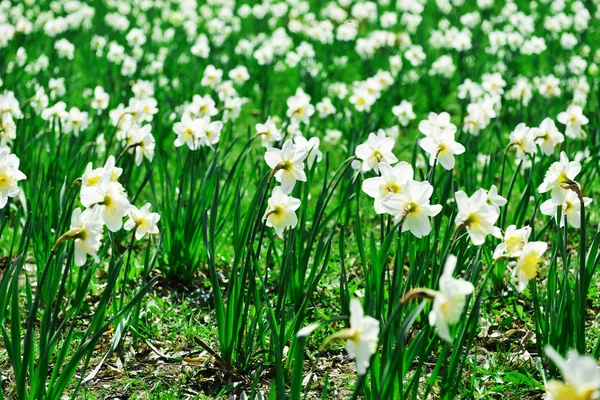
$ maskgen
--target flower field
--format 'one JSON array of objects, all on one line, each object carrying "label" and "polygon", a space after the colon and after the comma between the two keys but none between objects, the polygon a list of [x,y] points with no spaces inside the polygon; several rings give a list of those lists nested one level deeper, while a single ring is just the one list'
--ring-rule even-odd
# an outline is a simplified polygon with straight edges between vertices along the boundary
[{"label": "flower field", "polygon": [[517,399],[600,400],[600,204],[600,0],[268,0],[261,2],[222,0],[2,0],[0,8],[0,400],[127,399]]}]

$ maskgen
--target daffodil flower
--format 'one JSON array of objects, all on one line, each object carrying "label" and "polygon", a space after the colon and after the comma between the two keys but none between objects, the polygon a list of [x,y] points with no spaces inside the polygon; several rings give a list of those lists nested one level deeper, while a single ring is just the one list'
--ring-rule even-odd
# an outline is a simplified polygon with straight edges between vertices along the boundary
[{"label": "daffodil flower", "polygon": [[465,227],[474,245],[482,245],[485,241],[485,237],[489,234],[498,238],[502,237],[500,229],[494,225],[499,218],[499,214],[498,210],[487,202],[487,192],[483,189],[479,189],[470,197],[463,191],[459,191],[455,193],[455,197],[458,209],[457,215],[455,219],[455,224],[459,227]]},{"label": "daffodil flower", "polygon": [[[541,204],[540,209],[541,213],[552,217],[556,217],[560,219],[558,222],[560,227],[564,227],[564,217],[566,216],[568,223],[575,228],[579,228],[581,223],[581,202],[577,193],[573,191],[569,191],[561,204],[557,206],[552,198]],[[587,197],[583,197],[583,203],[586,208],[590,203],[591,205],[592,199]],[[560,207],[560,216],[557,215],[557,208]]]},{"label": "daffodil flower", "polygon": [[520,252],[520,256],[514,269],[512,274],[513,278],[517,283],[517,288],[519,292],[522,292],[527,286],[529,282],[536,277],[538,268],[542,261],[542,255],[546,252],[548,245],[544,242],[530,242],[525,244]]},{"label": "daffodil flower", "polygon": [[382,176],[370,178],[363,181],[362,186],[362,190],[369,196],[375,200],[374,206],[376,214],[382,214],[386,212],[386,208],[382,204],[383,200],[390,194],[402,194],[406,188],[407,184],[413,179],[414,173],[412,166],[406,162],[401,162],[392,167],[388,164],[383,162],[379,164],[379,170]]},{"label": "daffodil flower", "polygon": [[448,342],[452,342],[452,338],[448,327],[458,322],[466,304],[466,297],[473,293],[474,289],[473,284],[463,279],[457,279],[452,276],[456,265],[457,259],[454,255],[450,255],[445,264],[443,273],[439,281],[439,290],[435,294],[432,310],[429,315],[429,322],[431,326],[435,326],[440,337]]},{"label": "daffodil flower", "polygon": [[455,164],[455,155],[459,155],[465,152],[465,147],[454,140],[456,129],[455,125],[452,125],[444,130],[434,127],[431,131],[429,135],[419,141],[419,146],[430,155],[429,162],[430,166],[433,166],[437,160],[442,167],[448,170],[453,169]]},{"label": "daffodil flower", "polygon": [[19,169],[20,159],[13,154],[10,154],[10,150],[7,148],[0,148],[0,209],[4,208],[8,202],[8,198],[16,197],[20,192],[18,185],[18,181],[26,179],[26,177]]},{"label": "daffodil flower", "polygon": [[78,266],[83,266],[87,259],[87,255],[91,256],[98,262],[97,252],[101,246],[102,232],[102,225],[100,217],[100,207],[95,207],[92,209],[86,209],[82,211],[80,208],[76,208],[73,212],[71,220],[70,230],[61,237],[57,243],[58,244],[67,239],[74,239],[74,250],[75,264]]},{"label": "daffodil flower", "polygon": [[160,215],[158,213],[150,212],[151,207],[151,203],[146,203],[142,208],[138,209],[132,204],[128,211],[128,220],[124,223],[124,228],[126,231],[130,231],[135,228],[135,236],[136,240],[140,240],[147,234],[158,234],[159,232],[157,224],[160,219]]},{"label": "daffodil flower", "polygon": [[567,126],[565,132],[567,137],[574,138],[585,138],[586,136],[585,132],[583,131],[582,126],[588,124],[589,120],[584,114],[583,116],[583,111],[581,107],[577,105],[571,104],[565,112],[558,113],[557,120],[561,123]]},{"label": "daffodil flower", "polygon": [[568,193],[570,192],[569,187],[577,184],[574,180],[581,170],[581,164],[576,161],[569,161],[569,160],[565,152],[561,152],[559,162],[554,162],[546,173],[543,182],[539,185],[538,190],[541,193],[551,192],[553,203],[558,206],[563,203]]},{"label": "daffodil flower", "polygon": [[450,326],[456,324],[460,319],[466,304],[466,298],[475,291],[473,284],[463,279],[457,279],[452,276],[456,266],[457,258],[453,255],[449,255],[446,261],[442,275],[439,281],[439,291],[423,288],[418,288],[410,290],[403,298],[402,303],[418,297],[433,301],[433,305],[428,317],[430,325],[436,327],[438,335],[444,340],[451,342],[453,341],[450,331]]},{"label": "daffodil flower", "polygon": [[121,229],[123,223],[123,219],[127,214],[131,206],[125,195],[121,190],[119,186],[110,181],[110,176],[106,173],[96,186],[89,186],[81,189],[80,197],[81,203],[87,208],[99,207],[101,219],[110,231],[115,232]]},{"label": "daffodil flower", "polygon": [[430,205],[430,199],[433,192],[433,186],[427,181],[422,182],[410,181],[407,186],[405,192],[398,194],[391,194],[383,200],[382,205],[387,212],[394,216],[397,223],[402,221],[402,232],[409,230],[414,235],[419,238],[428,235],[431,230],[431,226],[429,218],[437,215],[442,210],[442,206],[438,204],[434,205]]},{"label": "daffodil flower", "polygon": [[345,339],[348,353],[352,357],[354,357],[357,365],[358,375],[365,375],[370,364],[371,357],[377,350],[380,325],[378,320],[369,316],[365,316],[360,300],[352,299],[350,303],[350,327],[341,330],[329,336],[321,347],[323,349],[331,341],[337,339]]},{"label": "daffodil flower", "polygon": [[293,197],[289,196],[283,191],[281,187],[275,187],[272,192],[271,196],[268,200],[268,205],[263,218],[266,222],[266,225],[274,228],[276,233],[279,237],[283,237],[283,234],[286,229],[293,229],[298,223],[297,217],[295,211],[301,206],[301,201]]},{"label": "daffodil flower", "polygon": [[581,356],[574,350],[569,351],[566,360],[555,351],[550,345],[545,347],[545,353],[561,371],[564,381],[552,380],[547,383],[546,388],[548,394],[552,396],[552,400],[590,400],[600,398],[600,369],[596,360],[588,356]]},{"label": "daffodil flower", "polygon": [[303,148],[297,148],[291,140],[287,140],[282,147],[282,149],[271,148],[267,150],[264,157],[267,164],[274,172],[274,176],[277,181],[281,183],[281,188],[285,194],[291,193],[295,185],[296,181],[301,181],[305,182],[307,178],[304,171],[304,160],[308,157],[308,152]]},{"label": "daffodil flower", "polygon": [[503,236],[503,240],[496,248],[493,254],[493,259],[498,259],[502,257],[518,257],[521,253],[521,251],[528,241],[531,231],[531,227],[527,226],[520,229],[516,229],[516,225],[510,225],[506,230]]},{"label": "daffodil flower", "polygon": [[538,144],[540,148],[545,155],[551,155],[554,153],[556,146],[563,142],[564,142],[564,135],[558,131],[554,122],[551,118],[545,118],[540,125],[535,131],[535,143]]},{"label": "daffodil flower", "polygon": [[370,133],[366,142],[357,146],[355,151],[356,157],[362,161],[361,168],[363,172],[374,170],[377,174],[379,171],[379,164],[383,162],[391,165],[399,161],[393,153],[393,149],[395,142],[394,138],[387,137],[384,131],[380,129],[377,133]]},{"label": "daffodil flower", "polygon": [[257,134],[261,136],[262,144],[266,149],[272,147],[272,143],[280,141],[283,137],[280,131],[277,127],[274,121],[269,116],[265,123],[256,123],[255,127]]}]

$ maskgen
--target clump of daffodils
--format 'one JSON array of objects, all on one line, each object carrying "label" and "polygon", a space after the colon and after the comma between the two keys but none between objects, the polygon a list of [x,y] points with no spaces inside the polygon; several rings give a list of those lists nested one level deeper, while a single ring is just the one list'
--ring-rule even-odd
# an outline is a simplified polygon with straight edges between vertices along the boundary
[{"label": "clump of daffodils", "polygon": [[370,133],[367,142],[357,146],[356,155],[361,160],[360,165],[361,170],[365,172],[372,170],[381,176],[364,179],[361,189],[370,197],[374,199],[374,207],[377,214],[387,213],[394,217],[395,223],[401,224],[402,233],[408,230],[418,238],[428,235],[431,230],[430,218],[436,216],[441,210],[443,206],[429,204],[433,193],[433,186],[427,181],[420,182],[413,180],[414,172],[412,166],[404,161],[392,166],[398,160],[393,153],[394,139],[387,137],[383,130],[379,130],[377,135]]},{"label": "clump of daffodils", "polygon": [[62,235],[56,243],[54,249],[67,240],[73,240],[75,248],[74,256],[76,265],[81,266],[85,265],[88,254],[97,262],[99,261],[97,254],[102,244],[104,225],[110,232],[118,232],[123,226],[123,219],[129,217],[123,227],[128,231],[135,230],[135,239],[140,240],[149,234],[159,234],[157,224],[161,217],[156,213],[150,212],[151,204],[147,203],[140,210],[131,204],[124,187],[119,181],[123,169],[116,166],[116,159],[110,155],[103,167],[95,168],[89,162],[81,179],[80,200],[85,209],[76,208],[73,212],[69,231]]}]

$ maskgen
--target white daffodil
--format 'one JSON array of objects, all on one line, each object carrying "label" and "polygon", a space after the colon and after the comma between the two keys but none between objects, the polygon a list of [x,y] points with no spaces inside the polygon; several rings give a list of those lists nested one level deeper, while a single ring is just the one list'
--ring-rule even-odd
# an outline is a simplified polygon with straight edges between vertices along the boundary
[{"label": "white daffodil", "polygon": [[281,131],[277,127],[273,120],[269,116],[264,124],[259,123],[255,125],[256,133],[261,135],[262,144],[266,149],[272,147],[272,143],[280,141],[283,137]]},{"label": "white daffodil", "polygon": [[80,195],[81,203],[87,208],[100,207],[100,217],[110,231],[115,232],[121,229],[123,223],[123,219],[127,214],[131,205],[121,190],[120,185],[117,185],[110,181],[110,176],[106,173],[95,186],[89,186],[82,189]]},{"label": "white daffodil", "polygon": [[173,129],[177,136],[174,143],[176,147],[187,145],[190,150],[196,150],[198,147],[200,138],[204,133],[204,127],[203,120],[199,118],[195,119],[192,119],[189,114],[183,115],[181,122],[174,123]]},{"label": "white daffodil", "polygon": [[516,257],[521,255],[521,251],[528,241],[531,231],[531,227],[527,226],[520,229],[516,229],[516,225],[510,225],[506,230],[503,236],[503,240],[496,248],[493,254],[493,258],[497,259],[501,257]]},{"label": "white daffodil", "polygon": [[492,185],[490,189],[487,193],[487,203],[495,208],[499,213],[501,207],[507,204],[507,199],[503,197],[498,194],[498,188],[494,185]]},{"label": "white daffodil", "polygon": [[448,170],[454,169],[455,161],[454,155],[459,155],[465,152],[465,147],[454,139],[456,130],[456,126],[452,125],[444,130],[436,127],[433,127],[429,135],[419,141],[419,146],[430,155],[429,162],[430,166],[433,166],[437,160],[442,167]]},{"label": "white daffodil", "polygon": [[[426,136],[429,136],[436,128],[443,131],[453,125],[450,121],[450,114],[446,112],[442,112],[439,114],[433,113],[435,112],[430,112],[427,120],[420,121],[418,126],[418,130]],[[456,129],[453,131],[456,132]]]},{"label": "white daffodil", "polygon": [[386,136],[385,132],[381,129],[376,133],[370,133],[366,142],[357,146],[355,151],[356,157],[362,161],[361,168],[363,172],[374,170],[377,174],[379,171],[379,164],[382,162],[389,164],[395,164],[398,160],[393,153],[393,148],[395,143],[394,139]]},{"label": "white daffodil", "polygon": [[428,235],[431,230],[431,226],[429,218],[437,215],[442,210],[442,206],[438,204],[434,205],[430,205],[430,199],[433,192],[433,186],[427,181],[422,182],[410,181],[403,192],[399,194],[391,194],[383,200],[382,205],[387,212],[394,216],[396,222],[404,221],[402,225],[402,232],[409,230],[414,235],[419,238]]},{"label": "white daffodil", "polygon": [[210,117],[206,116],[202,118],[203,128],[203,134],[200,135],[199,140],[199,146],[204,146],[205,145],[211,147],[217,144],[220,140],[220,136],[222,129],[224,125],[222,121],[212,121],[211,123]]},{"label": "white daffodil", "polygon": [[383,162],[379,164],[379,170],[382,176],[369,178],[363,181],[362,186],[362,190],[369,196],[375,200],[374,206],[376,214],[382,214],[386,212],[386,208],[382,204],[384,198],[390,194],[402,194],[405,189],[407,184],[413,179],[414,173],[412,166],[405,162],[401,162],[392,167],[388,164]]},{"label": "white daffodil", "polygon": [[295,147],[292,140],[288,140],[283,144],[282,149],[271,148],[267,150],[264,157],[267,164],[275,173],[274,178],[281,183],[281,187],[284,193],[289,194],[294,188],[296,181],[300,181],[305,182],[307,178],[304,171],[304,161],[308,155],[306,149]]},{"label": "white daffodil", "polygon": [[510,135],[510,140],[509,147],[516,148],[516,154],[518,159],[527,162],[528,160],[527,154],[535,154],[536,150],[534,132],[528,127],[524,123],[520,123]]},{"label": "white daffodil", "polygon": [[311,97],[307,94],[300,88],[298,88],[294,96],[287,99],[287,107],[288,105],[287,117],[297,122],[301,122],[308,125],[311,116],[314,114],[315,110],[314,106],[310,103]]},{"label": "white daffodil", "polygon": [[363,87],[358,87],[353,90],[352,94],[349,99],[349,102],[355,106],[356,111],[360,112],[369,111],[371,107],[375,102],[377,98],[372,94],[371,94],[367,88]]},{"label": "white daffodil", "polygon": [[490,234],[498,238],[502,237],[500,229],[494,225],[499,216],[498,210],[487,202],[487,192],[483,189],[479,189],[470,197],[463,191],[459,191],[455,193],[455,197],[458,209],[458,213],[454,221],[458,227],[464,226],[467,230],[469,235],[475,245],[481,245],[485,242],[485,237]]},{"label": "white daffodil", "polygon": [[63,128],[64,132],[67,133],[73,132],[76,137],[79,135],[79,132],[85,130],[89,124],[89,120],[88,113],[80,111],[77,107],[72,107],[69,112],[68,117],[65,124]]},{"label": "white daffodil", "polygon": [[[564,218],[566,217],[569,224],[575,228],[579,228],[581,224],[581,203],[577,194],[573,191],[569,191],[563,201],[561,205],[557,205],[552,198],[544,202],[540,207],[542,214],[561,219],[558,222],[560,227],[564,227]],[[583,197],[584,207],[587,207],[592,201],[592,199],[587,197]],[[560,207],[560,215],[557,215],[557,208]]]},{"label": "white daffodil", "polygon": [[558,113],[557,120],[561,123],[566,125],[565,133],[567,137],[574,138],[586,138],[586,134],[581,127],[589,123],[589,119],[583,115],[583,111],[581,107],[577,105],[571,104],[565,112]]},{"label": "white daffodil", "polygon": [[298,223],[297,217],[295,211],[301,206],[301,201],[293,197],[289,196],[278,186],[273,189],[271,197],[268,200],[267,208],[263,217],[268,227],[273,227],[276,233],[279,237],[283,237],[283,234],[286,229],[293,229]]},{"label": "white daffodil", "polygon": [[82,189],[89,186],[95,186],[99,183],[101,179],[105,174],[109,175],[109,179],[111,182],[119,187],[120,191],[124,191],[123,186],[117,181],[121,175],[123,170],[115,166],[116,160],[111,154],[108,158],[104,166],[99,168],[94,169],[91,162],[87,164],[86,169],[82,177]]},{"label": "white daffodil", "polygon": [[110,98],[109,94],[106,93],[102,87],[96,86],[94,90],[94,96],[91,102],[91,108],[97,110],[99,114],[108,107]]},{"label": "white daffodil", "polygon": [[319,150],[320,142],[319,138],[315,136],[307,140],[304,136],[300,135],[296,135],[293,139],[296,148],[300,149],[304,148],[308,152],[308,156],[306,160],[307,165],[309,169],[313,166],[315,162],[318,163],[322,160],[322,152]]},{"label": "white daffodil", "polygon": [[563,142],[564,142],[564,135],[560,132],[558,130],[554,122],[551,118],[545,118],[540,125],[535,131],[535,143],[539,145],[540,148],[545,155],[550,155],[554,153],[556,146]]},{"label": "white daffodil", "polygon": [[403,100],[400,104],[392,107],[392,112],[397,119],[400,124],[404,127],[408,126],[411,120],[415,119],[416,115],[413,111],[413,106],[411,102]]},{"label": "white daffodil", "polygon": [[581,170],[581,163],[574,161],[570,162],[565,152],[561,152],[559,162],[554,162],[546,173],[543,181],[538,188],[539,193],[545,193],[551,190],[552,200],[555,205],[561,205],[563,202],[566,196],[570,191],[568,187],[577,183],[574,180]]},{"label": "white daffodil", "polygon": [[140,240],[147,234],[158,234],[159,232],[157,224],[160,219],[160,215],[154,212],[150,212],[151,207],[151,203],[146,203],[142,208],[138,209],[132,204],[128,211],[128,219],[124,224],[124,228],[126,231],[130,231],[135,228],[135,234],[136,240]]},{"label": "white daffodil", "polygon": [[145,156],[151,163],[154,157],[155,141],[151,131],[151,125],[147,124],[142,127],[134,125],[128,132],[128,145],[135,155],[135,165],[140,166]]},{"label": "white daffodil", "polygon": [[369,316],[365,316],[360,300],[352,299],[350,303],[350,318],[349,316],[350,327],[341,330],[329,336],[322,345],[321,349],[325,348],[330,341],[337,339],[345,339],[347,347],[348,354],[356,360],[358,375],[365,375],[369,366],[371,357],[377,350],[380,325],[378,320]]},{"label": "white daffodil", "polygon": [[336,109],[329,98],[325,97],[322,101],[316,104],[316,108],[319,114],[319,117],[323,119],[335,113]]},{"label": "white daffodil", "polygon": [[7,112],[0,114],[0,146],[5,146],[9,143],[16,139],[16,131],[17,133],[16,125],[11,114]]},{"label": "white daffodil", "polygon": [[542,255],[546,252],[548,245],[544,242],[530,242],[525,244],[520,252],[520,256],[514,269],[512,274],[513,280],[517,282],[517,288],[519,292],[522,292],[527,286],[530,280],[534,279],[536,277],[538,268],[542,261]]},{"label": "white daffodil", "polygon": [[26,179],[26,177],[19,169],[20,160],[16,155],[10,154],[10,150],[7,148],[0,148],[0,209],[4,208],[8,202],[8,198],[12,198],[18,196],[20,192],[20,188],[18,186],[18,181]]},{"label": "white daffodil", "polygon": [[452,276],[456,265],[457,259],[454,255],[450,255],[446,261],[443,273],[439,281],[439,290],[432,293],[434,296],[432,309],[429,315],[429,324],[437,328],[437,332],[440,337],[448,342],[452,342],[449,326],[455,324],[459,321],[466,304],[466,297],[473,293],[474,289],[473,284],[463,279],[457,279]]},{"label": "white daffodil", "polygon": [[374,318],[369,316],[365,316],[362,306],[357,299],[353,299],[350,304],[350,325],[351,335],[347,340],[347,350],[350,356],[355,358],[357,365],[358,375],[364,375],[370,364],[370,359],[377,349],[379,330],[380,330],[379,321]]},{"label": "white daffodil", "polygon": [[97,252],[101,246],[102,234],[102,225],[100,217],[100,207],[93,207],[95,208],[82,210],[77,207],[73,212],[71,220],[70,230],[64,237],[74,239],[74,250],[75,264],[78,266],[84,266],[88,255],[92,256],[96,262],[99,262]]},{"label": "white daffodil", "polygon": [[552,400],[590,400],[600,398],[600,369],[596,360],[588,356],[581,356],[574,350],[569,351],[566,360],[555,351],[550,345],[545,347],[545,353],[561,371],[564,381],[550,380],[547,384],[547,393],[552,396]]}]

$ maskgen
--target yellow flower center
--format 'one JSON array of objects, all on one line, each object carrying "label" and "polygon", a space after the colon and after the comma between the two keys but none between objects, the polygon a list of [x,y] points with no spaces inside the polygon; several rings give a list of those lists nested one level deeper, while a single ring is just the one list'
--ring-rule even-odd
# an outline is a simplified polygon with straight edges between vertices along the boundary
[{"label": "yellow flower center", "polygon": [[444,153],[448,152],[448,148],[445,144],[441,143],[438,145],[438,149],[437,154],[439,155],[446,154]]},{"label": "yellow flower center", "polygon": [[384,190],[387,191],[389,193],[393,193],[398,194],[402,192],[402,191],[401,187],[398,184],[392,182],[388,183]]},{"label": "yellow flower center", "polygon": [[113,199],[108,195],[106,195],[101,203],[103,205],[108,208],[110,208],[114,203]]},{"label": "yellow flower center", "polygon": [[481,217],[476,213],[470,213],[466,220],[464,221],[464,225],[467,226],[472,226],[479,225]]},{"label": "yellow flower center", "polygon": [[100,178],[99,174],[98,176],[94,176],[87,179],[87,186],[96,186],[100,179]]},{"label": "yellow flower center", "polygon": [[381,162],[383,158],[383,154],[378,150],[374,150],[372,154],[372,157],[376,159],[379,162]]},{"label": "yellow flower center", "polygon": [[561,186],[565,184],[569,184],[572,183],[572,180],[568,178],[566,172],[562,172],[559,176],[558,178],[558,182],[559,186]]},{"label": "yellow flower center", "polygon": [[9,176],[5,173],[4,172],[0,172],[0,189],[7,189],[9,188],[11,184],[11,180]]},{"label": "yellow flower center", "polygon": [[417,203],[413,202],[408,202],[405,207],[405,211],[406,215],[413,213],[417,213],[420,209],[420,207]]},{"label": "yellow flower center", "polygon": [[448,318],[451,313],[451,305],[449,301],[444,301],[444,302],[440,304],[440,311],[444,318]]},{"label": "yellow flower center", "polygon": [[286,171],[290,171],[292,168],[292,164],[290,161],[286,160],[287,161],[282,161],[280,164],[280,169]]},{"label": "yellow flower center", "polygon": [[520,269],[524,274],[528,280],[535,278],[539,264],[542,262],[537,252],[533,251],[524,257],[523,263],[521,264]]},{"label": "yellow flower center", "polygon": [[517,236],[513,236],[506,240],[506,248],[509,253],[514,253],[522,249],[524,244],[524,242],[522,238]]},{"label": "yellow flower center", "polygon": [[563,206],[563,210],[565,214],[566,213],[573,209],[574,206],[572,202],[567,200],[566,199]]}]

